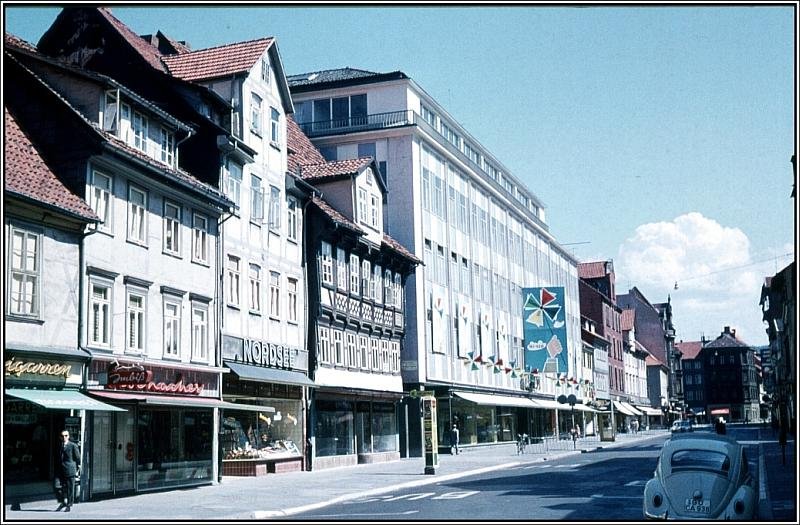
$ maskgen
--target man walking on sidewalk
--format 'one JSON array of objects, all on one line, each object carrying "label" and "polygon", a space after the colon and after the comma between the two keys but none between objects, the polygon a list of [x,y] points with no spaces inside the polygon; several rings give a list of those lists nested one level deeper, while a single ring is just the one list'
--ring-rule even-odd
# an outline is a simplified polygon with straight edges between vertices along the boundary
[{"label": "man walking on sidewalk", "polygon": [[453,448],[456,455],[460,454],[459,453],[459,431],[456,424],[453,424],[451,431],[451,448]]}]

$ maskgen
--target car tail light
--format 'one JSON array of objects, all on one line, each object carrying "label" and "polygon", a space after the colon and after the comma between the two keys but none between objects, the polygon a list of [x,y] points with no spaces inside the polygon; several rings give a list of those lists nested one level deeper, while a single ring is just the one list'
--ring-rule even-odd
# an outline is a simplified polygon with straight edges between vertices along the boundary
[{"label": "car tail light", "polygon": [[745,506],[743,501],[741,500],[736,500],[734,504],[734,511],[738,514],[743,514],[745,510]]},{"label": "car tail light", "polygon": [[653,505],[656,507],[660,507],[663,501],[662,502],[662,498],[660,494],[657,494],[653,496]]}]

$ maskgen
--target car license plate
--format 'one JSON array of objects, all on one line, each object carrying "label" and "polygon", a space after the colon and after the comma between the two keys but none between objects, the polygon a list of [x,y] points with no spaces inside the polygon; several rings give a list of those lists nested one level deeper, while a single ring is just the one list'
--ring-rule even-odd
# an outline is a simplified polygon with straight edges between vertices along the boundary
[{"label": "car license plate", "polygon": [[689,512],[693,512],[703,514],[710,514],[710,500],[705,500],[701,501],[692,499],[685,499],[685,510]]}]

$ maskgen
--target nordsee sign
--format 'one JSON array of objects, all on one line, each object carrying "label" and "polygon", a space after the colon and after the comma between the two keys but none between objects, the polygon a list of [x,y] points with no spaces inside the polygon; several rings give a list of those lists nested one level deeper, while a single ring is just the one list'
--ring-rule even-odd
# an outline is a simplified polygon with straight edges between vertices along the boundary
[{"label": "nordsee sign", "polygon": [[294,347],[253,339],[244,339],[233,336],[223,335],[223,359],[243,364],[280,369],[306,371],[308,366],[308,351]]}]

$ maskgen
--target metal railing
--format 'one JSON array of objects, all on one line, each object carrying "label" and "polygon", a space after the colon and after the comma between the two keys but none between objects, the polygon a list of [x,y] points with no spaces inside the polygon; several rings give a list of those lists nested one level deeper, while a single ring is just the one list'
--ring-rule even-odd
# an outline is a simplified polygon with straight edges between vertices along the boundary
[{"label": "metal railing", "polygon": [[347,133],[357,131],[383,129],[415,124],[415,113],[411,109],[398,111],[372,114],[360,116],[354,116],[338,119],[331,119],[298,124],[308,137],[313,137],[341,133]]}]

